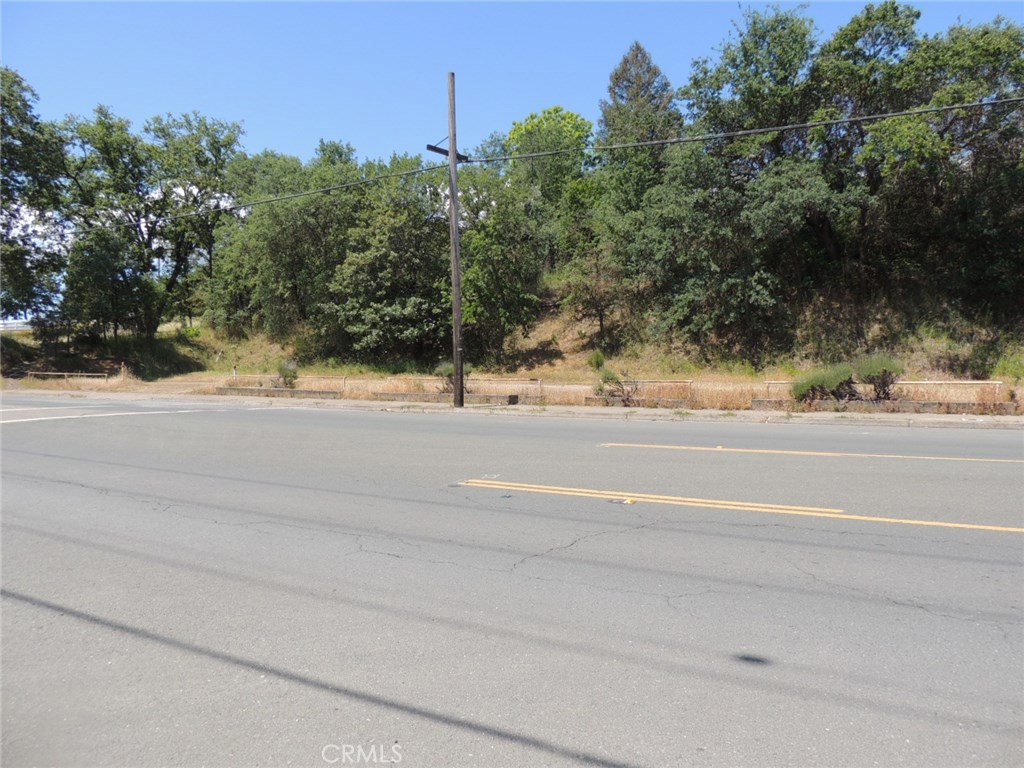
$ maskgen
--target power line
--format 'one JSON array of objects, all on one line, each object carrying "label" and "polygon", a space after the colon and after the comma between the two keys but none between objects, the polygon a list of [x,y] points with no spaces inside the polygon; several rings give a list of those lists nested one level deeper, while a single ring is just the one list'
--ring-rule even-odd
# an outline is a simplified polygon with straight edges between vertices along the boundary
[{"label": "power line", "polygon": [[[540,158],[582,152],[603,152],[617,150],[713,141],[787,131],[865,122],[901,117],[948,112],[957,110],[987,107],[1024,102],[1024,97],[1008,97],[1008,98],[861,116],[792,124],[719,133],[677,137],[669,139],[607,145],[594,145],[572,148],[494,157],[470,158],[462,162],[477,164],[504,162]],[[250,208],[362,186],[391,179],[402,178],[447,169],[449,165],[443,164],[390,174],[384,174],[341,184],[212,209],[157,217],[153,224],[168,222],[218,213],[230,213]],[[123,222],[112,226],[135,226],[133,222]],[[87,232],[97,227],[88,227],[83,231]],[[112,225],[105,225],[100,228],[107,228]]]},{"label": "power line", "polygon": [[370,184],[391,179],[402,178],[448,168],[448,165],[435,165],[408,171],[389,174],[385,174],[332,186],[253,201],[215,209],[207,211],[198,211],[162,217],[157,218],[159,222],[165,222],[222,212],[233,212],[263,205],[342,190]]},{"label": "power line", "polygon": [[703,142],[780,132],[789,130],[806,129],[872,121],[901,117],[1024,102],[1024,97],[1010,97],[990,101],[966,103],[895,112],[784,125],[771,127],[750,129],[719,133],[677,137],[669,139],[607,145],[592,145],[573,148],[495,157],[470,158],[467,162],[474,163],[486,163],[539,158],[582,152],[599,152],[615,150]]}]

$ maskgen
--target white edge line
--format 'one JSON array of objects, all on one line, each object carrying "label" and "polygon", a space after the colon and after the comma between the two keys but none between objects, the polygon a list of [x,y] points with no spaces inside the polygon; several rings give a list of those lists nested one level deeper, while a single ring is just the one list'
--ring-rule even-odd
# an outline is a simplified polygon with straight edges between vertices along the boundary
[{"label": "white edge line", "polygon": [[59,420],[66,420],[94,418],[159,415],[186,414],[195,413],[218,413],[227,412],[229,409],[190,409],[187,410],[149,411],[104,413],[98,414],[86,414],[71,416],[38,417],[25,419],[13,419],[0,421],[0,427],[7,424]]},{"label": "white edge line", "polygon": [[29,407],[5,408],[0,405],[0,414],[27,411],[73,410],[82,409],[92,409],[106,407],[101,405],[78,405],[74,406],[51,406]]}]

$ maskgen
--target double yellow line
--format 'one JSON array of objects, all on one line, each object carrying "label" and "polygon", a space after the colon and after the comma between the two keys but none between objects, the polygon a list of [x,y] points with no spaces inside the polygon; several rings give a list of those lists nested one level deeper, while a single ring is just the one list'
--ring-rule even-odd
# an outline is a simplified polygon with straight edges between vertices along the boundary
[{"label": "double yellow line", "polygon": [[754,449],[696,446],[619,443],[604,443],[599,447],[666,450],[723,453],[786,455],[790,456],[858,458],[902,460],[1016,464],[1024,464],[1024,460],[1001,458],[979,458],[863,453],[788,450],[774,449]]},{"label": "double yellow line", "polygon": [[752,502],[694,498],[663,495],[516,483],[488,479],[474,480],[461,481],[462,486],[521,492],[568,496],[599,499],[629,504],[638,502],[710,509],[718,509],[771,514],[802,516],[867,522],[1018,533],[1024,533],[1024,528],[967,523],[857,515],[845,513],[843,509],[802,506],[769,504]]}]

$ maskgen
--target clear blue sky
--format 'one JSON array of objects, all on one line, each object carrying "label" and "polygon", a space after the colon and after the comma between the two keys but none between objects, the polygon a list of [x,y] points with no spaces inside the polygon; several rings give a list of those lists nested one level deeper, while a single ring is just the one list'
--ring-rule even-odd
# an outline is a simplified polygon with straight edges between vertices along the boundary
[{"label": "clear blue sky", "polygon": [[[398,3],[300,2],[4,2],[0,3],[3,65],[16,69],[40,95],[37,110],[45,120],[87,114],[102,103],[140,128],[149,116],[197,111],[207,116],[244,124],[244,149],[252,154],[267,148],[309,160],[321,138],[352,143],[361,158],[387,158],[394,151],[416,154],[447,136],[447,72],[456,72],[459,149],[471,150],[494,131],[506,132],[514,121],[556,104],[597,122],[610,74],[634,40],[640,41],[675,87],[686,83],[693,59],[713,55],[741,17],[739,2]],[[1000,15],[1024,22],[1024,2],[911,2],[923,12],[918,28],[927,33],[942,32],[958,20],[979,24]],[[811,2],[806,11],[826,37],[863,7],[863,2]]]}]

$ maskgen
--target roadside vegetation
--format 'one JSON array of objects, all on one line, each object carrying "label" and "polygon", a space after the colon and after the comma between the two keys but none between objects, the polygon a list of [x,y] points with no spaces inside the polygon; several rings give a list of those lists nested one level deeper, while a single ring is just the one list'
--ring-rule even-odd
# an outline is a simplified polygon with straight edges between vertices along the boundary
[{"label": "roadside vegetation", "polygon": [[[478,374],[532,377],[598,387],[631,397],[635,380],[798,381],[805,397],[885,399],[896,377],[1020,380],[1024,369],[1024,129],[1024,27],[1001,18],[923,36],[914,7],[887,2],[867,6],[824,40],[800,10],[748,9],[714,58],[695,62],[686,83],[673,85],[638,41],[611,70],[597,125],[559,106],[543,106],[483,141],[460,170],[463,315],[466,358]],[[451,310],[446,172],[413,155],[358,162],[355,147],[324,139],[310,162],[273,152],[245,153],[241,126],[198,114],[156,117],[137,127],[106,109],[54,123],[37,118],[31,86],[14,71],[3,68],[1,315],[33,317],[33,339],[3,336],[4,376],[42,368],[108,372],[120,367],[144,382],[179,375],[270,374],[293,384],[304,376],[430,374],[449,356]]]},{"label": "roadside vegetation", "polygon": [[[870,385],[872,376],[886,370],[903,380],[932,380],[999,379],[1009,391],[1024,386],[1024,342],[1004,340],[998,353],[984,352],[988,365],[975,364],[966,377],[960,360],[983,357],[972,350],[979,344],[987,350],[990,342],[930,335],[925,339],[907,339],[895,355],[873,355],[823,367],[808,359],[786,358],[758,368],[743,360],[723,358],[712,361],[691,358],[683,351],[658,344],[633,344],[608,354],[592,348],[590,330],[565,313],[553,313],[539,320],[532,333],[514,339],[502,364],[467,366],[472,387],[474,378],[534,379],[553,384],[576,385],[609,395],[633,381],[698,381],[706,402],[727,403],[730,408],[749,407],[750,397],[790,396],[802,399],[803,388],[819,385],[830,391],[857,372],[857,381]],[[257,332],[238,338],[199,324],[187,328],[167,323],[153,340],[131,337],[45,346],[30,331],[0,334],[0,370],[5,378],[23,378],[29,370],[119,374],[123,364],[128,375],[141,383],[165,379],[226,380],[233,376],[275,378],[300,386],[318,377],[378,380],[396,376],[452,378],[451,362],[428,366],[414,359],[395,359],[379,365],[326,360],[298,364],[294,343],[275,341]],[[792,382],[769,393],[766,382]],[[863,394],[868,399],[880,399],[869,386]]]}]

